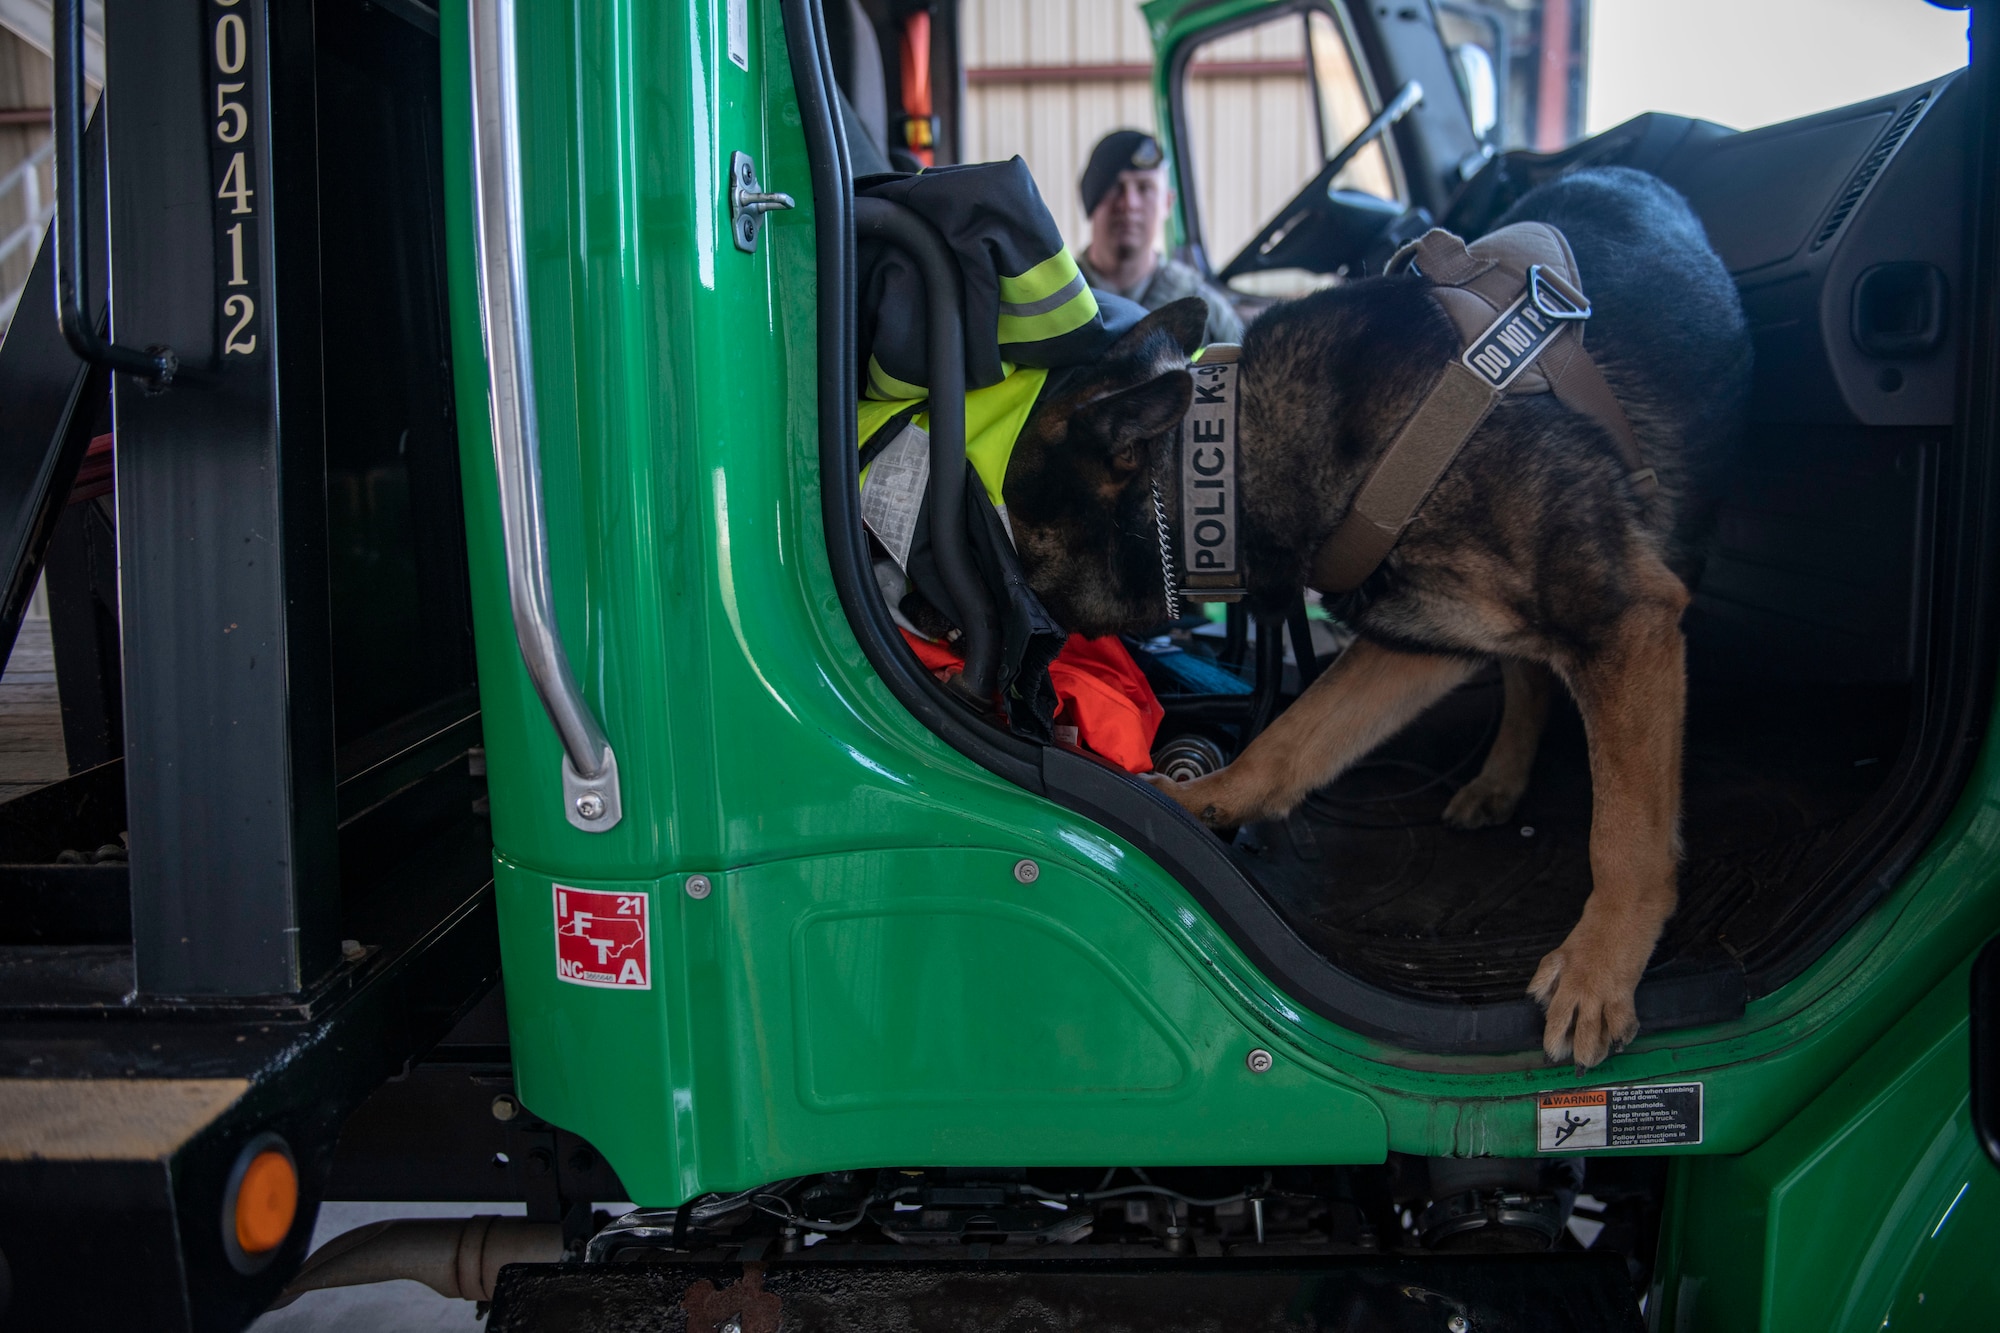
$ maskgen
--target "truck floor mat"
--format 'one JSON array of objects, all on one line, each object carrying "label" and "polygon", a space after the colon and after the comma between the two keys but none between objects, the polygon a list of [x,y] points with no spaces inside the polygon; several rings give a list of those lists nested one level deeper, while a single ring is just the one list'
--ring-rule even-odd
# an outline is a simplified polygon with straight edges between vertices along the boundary
[{"label": "truck floor mat", "polygon": [[[1462,688],[1285,819],[1241,831],[1232,852],[1300,937],[1331,962],[1366,981],[1402,993],[1472,1002],[1519,1000],[1541,957],[1558,945],[1578,918],[1589,891],[1590,783],[1581,721],[1566,698],[1557,702],[1521,808],[1504,825],[1468,832],[1444,826],[1441,813],[1453,793],[1479,771],[1497,725],[1502,694],[1496,671]],[[1844,834],[1892,766],[1903,734],[1906,693],[1890,687],[1697,687],[1691,693],[1685,760],[1681,901],[1653,957],[1653,969],[1726,953],[1740,961],[1757,950],[1757,923],[1778,921],[1810,885],[1819,860],[1847,844]]]}]

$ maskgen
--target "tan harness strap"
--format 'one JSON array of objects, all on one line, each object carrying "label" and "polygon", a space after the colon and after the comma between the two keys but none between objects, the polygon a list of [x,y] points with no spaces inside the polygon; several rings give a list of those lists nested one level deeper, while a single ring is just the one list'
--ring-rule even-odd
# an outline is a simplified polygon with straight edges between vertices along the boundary
[{"label": "tan harness strap", "polygon": [[1647,498],[1658,488],[1655,470],[1646,466],[1634,428],[1617,397],[1594,360],[1584,349],[1579,337],[1566,337],[1544,357],[1545,369],[1557,399],[1572,410],[1593,418],[1610,433],[1630,474],[1629,481],[1641,499]]},{"label": "tan harness strap", "polygon": [[1359,586],[1378,567],[1398,541],[1404,527],[1458,453],[1460,447],[1500,399],[1482,378],[1455,360],[1390,445],[1384,461],[1395,458],[1396,467],[1378,466],[1364,482],[1346,519],[1319,549],[1308,582],[1322,592],[1344,592]]},{"label": "tan harness strap", "polygon": [[1542,222],[1506,226],[1468,247],[1459,237],[1437,228],[1400,250],[1387,269],[1392,273],[1412,265],[1433,284],[1432,294],[1460,334],[1464,356],[1451,362],[1381,456],[1358,491],[1352,507],[1315,555],[1308,584],[1323,593],[1340,594],[1358,587],[1377,569],[1464,444],[1506,393],[1553,392],[1562,404],[1599,422],[1612,437],[1641,497],[1657,487],[1626,413],[1583,345],[1582,323],[1589,310],[1568,243],[1559,230]]}]

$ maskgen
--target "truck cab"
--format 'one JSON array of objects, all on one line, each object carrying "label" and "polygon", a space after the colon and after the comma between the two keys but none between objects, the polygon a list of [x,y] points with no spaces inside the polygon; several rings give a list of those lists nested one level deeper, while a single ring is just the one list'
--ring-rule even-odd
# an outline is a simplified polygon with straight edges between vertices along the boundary
[{"label": "truck cab", "polygon": [[[1749,131],[1658,113],[1540,152],[1505,139],[1508,78],[1468,4],[1153,0],[1151,102],[1179,199],[1173,244],[1254,316],[1268,301],[1375,272],[1395,241],[1436,223],[1473,238],[1532,185],[1589,164],[1635,166],[1685,194],[1740,288],[1757,348],[1752,422],[1687,628],[1692,698],[1681,906],[1639,990],[1640,1038],[1589,1072],[1547,1064],[1526,979],[1588,892],[1581,728],[1558,716],[1520,818],[1468,835],[1437,819],[1488,743],[1498,685],[1482,678],[1286,821],[1217,837],[1140,779],[1074,746],[1019,735],[914,657],[881,590],[860,509],[858,239],[926,255],[936,239],[856,198],[857,177],[960,161],[967,98],[959,5],[806,0],[578,4],[106,0],[100,29],[68,0],[50,11],[56,213],[0,352],[0,472],[15,499],[0,628],[16,685],[40,634],[53,646],[55,776],[0,804],[0,1327],[241,1329],[274,1302],[395,1275],[491,1304],[491,1328],[727,1328],[1004,1327],[1032,1304],[1059,1326],[1681,1329],[1963,1328],[1999,1295],[1982,1257],[2000,1210],[2000,1013],[1993,1013],[2000,883],[1991,837],[1994,577],[2000,575],[1994,6],[1976,0],[1968,69],[1849,107]],[[1276,616],[1222,608],[1130,643],[1165,712],[1157,747],[1226,760],[1343,646],[1339,622],[1304,604]],[[1241,208],[1256,136],[1203,83],[1242,46],[1298,80],[1316,130],[1279,209]],[[397,1222],[308,1252],[324,1201],[462,1202],[451,1225]],[[957,512],[960,473],[939,469],[925,512]],[[927,318],[953,317],[961,291],[928,281]],[[1223,687],[1189,688],[1173,657],[1198,658]]]}]

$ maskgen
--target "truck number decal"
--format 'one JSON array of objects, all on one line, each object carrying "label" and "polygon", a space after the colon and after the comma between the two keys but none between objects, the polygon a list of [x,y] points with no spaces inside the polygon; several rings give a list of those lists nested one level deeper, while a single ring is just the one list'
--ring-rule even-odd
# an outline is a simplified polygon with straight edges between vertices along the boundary
[{"label": "truck number decal", "polygon": [[257,157],[251,108],[241,98],[250,84],[249,67],[256,50],[240,0],[211,0],[208,9],[214,120],[211,127],[211,168],[216,217],[215,250],[221,337],[220,357],[224,359],[252,357],[261,349],[258,326],[257,202],[260,190],[254,179]]}]

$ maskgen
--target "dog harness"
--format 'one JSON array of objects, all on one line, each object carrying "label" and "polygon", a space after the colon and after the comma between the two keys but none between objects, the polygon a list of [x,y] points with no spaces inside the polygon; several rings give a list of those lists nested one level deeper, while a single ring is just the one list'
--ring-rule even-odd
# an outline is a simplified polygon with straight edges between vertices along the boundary
[{"label": "dog harness", "polygon": [[1583,344],[1583,327],[1591,312],[1569,244],[1558,228],[1527,221],[1502,228],[1470,244],[1444,229],[1433,229],[1397,252],[1386,272],[1414,271],[1432,284],[1432,293],[1466,344],[1461,357],[1450,363],[1366,477],[1349,512],[1315,554],[1307,583],[1325,595],[1353,591],[1379,567],[1460,449],[1505,395],[1550,392],[1566,406],[1595,420],[1609,433],[1628,469],[1633,490],[1644,499],[1658,487],[1655,472],[1646,466],[1628,416]]}]

